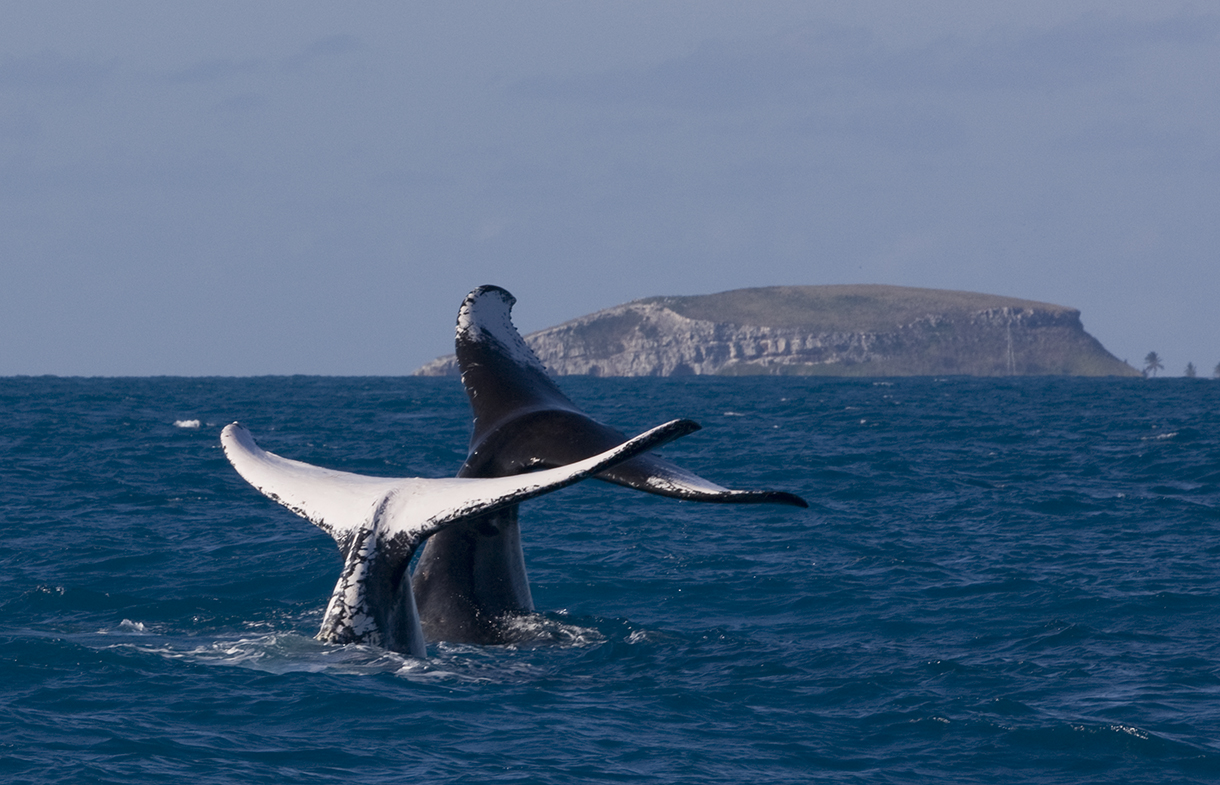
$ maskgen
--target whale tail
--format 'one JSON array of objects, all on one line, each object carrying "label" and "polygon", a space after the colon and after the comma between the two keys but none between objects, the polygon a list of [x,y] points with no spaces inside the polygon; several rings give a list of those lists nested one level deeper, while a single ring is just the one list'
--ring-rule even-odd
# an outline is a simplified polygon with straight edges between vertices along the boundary
[{"label": "whale tail", "polygon": [[674,420],[577,463],[523,475],[489,478],[381,478],[336,471],[285,458],[262,450],[245,427],[235,422],[222,429],[221,441],[224,452],[238,473],[257,490],[323,529],[335,539],[344,557],[344,568],[327,608],[319,638],[336,643],[364,642],[424,656],[423,635],[410,582],[404,579],[408,565],[420,544],[433,534],[460,521],[496,512],[580,481],[602,470],[699,429],[691,420]]},{"label": "whale tail", "polygon": [[[609,448],[627,438],[622,433],[591,418],[577,407],[558,387],[512,323],[511,310],[517,300],[501,287],[486,285],[469,292],[459,309],[455,345],[462,380],[475,415],[469,455],[458,476],[486,477],[517,473],[539,467],[554,467],[580,460]],[[658,495],[712,503],[769,503],[805,507],[809,505],[797,495],[783,491],[730,489],[705,479],[669,461],[653,455],[641,455],[599,472],[595,478]]]}]

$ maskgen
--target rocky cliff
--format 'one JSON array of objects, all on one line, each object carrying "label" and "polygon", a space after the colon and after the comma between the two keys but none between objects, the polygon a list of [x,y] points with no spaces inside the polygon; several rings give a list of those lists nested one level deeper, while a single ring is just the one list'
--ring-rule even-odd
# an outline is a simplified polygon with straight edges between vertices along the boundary
[{"label": "rocky cliff", "polygon": [[[1137,371],[1108,353],[1097,340],[1084,331],[1077,309],[985,294],[876,285],[748,288],[704,296],[647,298],[600,311],[526,336],[525,340],[551,372],[557,375],[627,376],[661,376],[703,374],[737,375],[756,374],[870,376],[927,375],[1138,375]],[[417,375],[457,374],[455,357],[443,357],[416,370]]]}]

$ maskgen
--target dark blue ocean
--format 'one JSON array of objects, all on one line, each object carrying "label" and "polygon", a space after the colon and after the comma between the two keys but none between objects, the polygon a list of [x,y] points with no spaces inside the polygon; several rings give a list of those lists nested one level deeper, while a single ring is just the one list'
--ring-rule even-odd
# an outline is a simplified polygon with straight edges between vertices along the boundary
[{"label": "dark blue ocean", "polygon": [[388,476],[451,476],[464,459],[470,414],[460,383],[453,379],[280,377],[260,378],[0,378],[0,781],[50,783],[317,783],[482,782],[1204,783],[1220,780],[1220,382],[1183,379],[561,379],[565,391],[594,416],[631,433],[679,416],[699,420],[705,429],[664,448],[662,454],[726,486],[793,490],[812,508],[699,505],[590,481],[522,505],[522,529],[538,619],[530,643],[504,647],[431,644],[427,660],[313,640],[341,562],[331,538],[254,491],[228,466],[217,441],[222,425],[241,419],[270,451],[323,466]]}]

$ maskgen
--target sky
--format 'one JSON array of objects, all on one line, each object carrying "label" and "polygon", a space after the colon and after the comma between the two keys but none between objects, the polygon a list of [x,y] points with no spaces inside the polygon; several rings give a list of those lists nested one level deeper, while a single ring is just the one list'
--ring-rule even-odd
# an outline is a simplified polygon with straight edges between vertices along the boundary
[{"label": "sky", "polygon": [[1111,0],[769,2],[618,0],[480,2],[5,2],[0,35],[0,375],[402,375],[451,349],[457,308],[469,289],[495,283],[516,295],[515,321],[524,333],[644,296],[701,294],[753,286],[873,283],[984,292],[1071,306],[1111,353],[1138,366],[1154,350],[1174,376],[1190,361],[1207,377],[1220,362],[1220,14],[1216,4]]}]

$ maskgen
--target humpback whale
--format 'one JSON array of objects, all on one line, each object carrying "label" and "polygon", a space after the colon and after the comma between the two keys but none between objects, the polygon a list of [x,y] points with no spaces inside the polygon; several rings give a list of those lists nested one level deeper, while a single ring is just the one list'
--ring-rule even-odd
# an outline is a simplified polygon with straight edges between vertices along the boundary
[{"label": "humpback whale", "polygon": [[262,450],[246,428],[235,422],[222,429],[221,442],[227,458],[241,476],[255,488],[330,534],[337,542],[345,563],[325,612],[318,639],[334,643],[365,643],[421,657],[426,655],[425,640],[407,570],[415,551],[428,537],[475,516],[488,515],[574,483],[700,428],[691,420],[674,420],[586,459],[532,473],[501,477],[426,479],[373,477],[326,469],[279,456]]},{"label": "humpback whale", "polygon": [[[513,476],[583,460],[625,440],[624,434],[585,415],[558,387],[511,322],[511,309],[517,300],[507,291],[496,286],[482,286],[469,293],[459,309],[455,345],[462,380],[475,416],[468,456],[457,477],[482,478]],[[412,577],[422,628],[429,639],[482,644],[506,642],[505,618],[534,612],[522,551],[517,506],[510,504],[456,523],[427,540]],[[767,503],[808,507],[798,495],[777,491],[732,490],[709,481],[677,465],[653,455],[639,455],[596,472],[595,478],[658,495],[696,501],[724,503]]]}]

